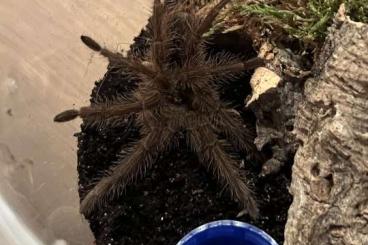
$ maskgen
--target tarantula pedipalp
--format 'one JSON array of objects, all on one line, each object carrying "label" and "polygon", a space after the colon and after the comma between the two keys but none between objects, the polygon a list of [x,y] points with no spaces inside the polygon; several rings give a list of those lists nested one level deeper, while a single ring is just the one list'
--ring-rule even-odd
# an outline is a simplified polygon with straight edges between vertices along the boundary
[{"label": "tarantula pedipalp", "polygon": [[131,56],[126,57],[102,47],[94,40],[86,36],[81,37],[82,41],[90,48],[108,59],[112,67],[126,71],[139,78],[138,86],[129,97],[120,96],[116,99],[94,104],[75,110],[67,110],[57,115],[53,121],[62,122],[71,120],[79,116],[85,121],[90,123],[103,122],[107,125],[132,114],[136,114],[136,120],[140,127],[142,138],[132,146],[131,152],[107,173],[84,198],[81,204],[81,212],[86,216],[101,205],[119,195],[129,183],[133,182],[143,171],[154,163],[159,154],[167,150],[176,133],[180,131],[185,132],[188,144],[198,156],[201,162],[208,165],[229,189],[235,199],[239,201],[252,217],[257,217],[258,213],[257,205],[252,196],[252,192],[245,183],[235,161],[225,150],[229,145],[225,140],[221,140],[218,135],[223,135],[232,146],[239,150],[251,151],[254,147],[250,141],[249,132],[243,125],[239,116],[226,106],[220,99],[213,80],[228,78],[247,69],[252,69],[263,64],[259,59],[253,59],[243,62],[228,54],[220,54],[209,56],[206,52],[205,41],[201,36],[210,29],[212,23],[221,10],[230,0],[223,0],[209,10],[206,16],[199,15],[191,3],[164,4],[159,0],[154,0],[153,14],[150,20],[149,27],[152,36],[149,51],[144,59]]}]

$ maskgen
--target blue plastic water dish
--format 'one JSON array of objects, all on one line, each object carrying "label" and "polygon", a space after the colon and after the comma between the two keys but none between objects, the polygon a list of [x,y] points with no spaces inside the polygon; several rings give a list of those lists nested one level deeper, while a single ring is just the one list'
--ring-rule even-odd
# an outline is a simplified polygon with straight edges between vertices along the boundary
[{"label": "blue plastic water dish", "polygon": [[205,224],[193,230],[189,233],[181,240],[176,245],[278,245],[275,240],[266,233],[260,229],[256,227],[246,223],[237,221],[229,220],[219,220],[221,221],[216,221]]}]

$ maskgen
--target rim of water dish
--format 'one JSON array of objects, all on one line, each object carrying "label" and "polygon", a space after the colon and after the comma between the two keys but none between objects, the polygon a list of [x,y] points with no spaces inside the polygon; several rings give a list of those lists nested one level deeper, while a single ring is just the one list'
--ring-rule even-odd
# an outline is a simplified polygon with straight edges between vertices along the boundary
[{"label": "rim of water dish", "polygon": [[244,228],[258,234],[259,235],[265,240],[271,244],[269,245],[278,245],[278,244],[272,237],[262,230],[250,224],[244,222],[232,220],[217,220],[219,221],[214,221],[200,226],[196,228],[191,231],[180,240],[176,245],[183,245],[190,239],[197,234],[202,232],[203,231],[214,227],[223,226],[232,226]]}]

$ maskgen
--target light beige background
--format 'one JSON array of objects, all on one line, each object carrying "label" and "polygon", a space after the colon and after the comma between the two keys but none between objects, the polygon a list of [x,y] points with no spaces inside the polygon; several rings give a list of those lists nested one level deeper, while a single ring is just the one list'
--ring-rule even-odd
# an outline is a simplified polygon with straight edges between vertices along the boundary
[{"label": "light beige background", "polygon": [[89,35],[112,49],[127,49],[133,38],[145,24],[151,8],[152,0],[38,0],[0,0],[0,219],[0,244],[84,244],[92,244],[93,240],[87,225],[78,212],[76,157],[76,140],[72,135],[79,130],[79,120],[66,124],[54,124],[52,120],[55,113],[88,103],[90,91],[94,85],[94,81],[102,77],[106,69],[106,61],[86,48],[78,39],[81,34]]}]

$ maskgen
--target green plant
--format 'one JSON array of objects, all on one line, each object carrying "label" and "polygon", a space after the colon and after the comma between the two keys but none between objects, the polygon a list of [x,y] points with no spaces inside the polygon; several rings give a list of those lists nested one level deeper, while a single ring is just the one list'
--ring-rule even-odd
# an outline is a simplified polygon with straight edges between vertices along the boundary
[{"label": "green plant", "polygon": [[264,24],[280,28],[284,30],[290,35],[296,38],[301,39],[306,42],[323,40],[327,32],[327,28],[330,24],[339,7],[344,2],[347,10],[347,14],[351,16],[353,20],[367,22],[368,20],[368,0],[309,0],[299,1],[293,0],[270,2],[263,1],[256,3],[248,4],[241,0],[236,4],[232,8],[243,16],[254,15],[260,17],[260,18]]},{"label": "green plant", "polygon": [[351,1],[346,1],[346,3],[349,15],[350,15],[353,20],[362,22],[367,23],[368,23],[368,0],[349,0]]},{"label": "green plant", "polygon": [[337,11],[342,1],[340,0],[310,0],[305,2],[293,1],[284,1],[278,5],[274,5],[261,3],[259,4],[241,5],[236,6],[242,15],[248,15],[253,14],[259,16],[263,22],[272,26],[280,27],[292,36],[308,42],[324,38],[328,26],[334,15]]}]

